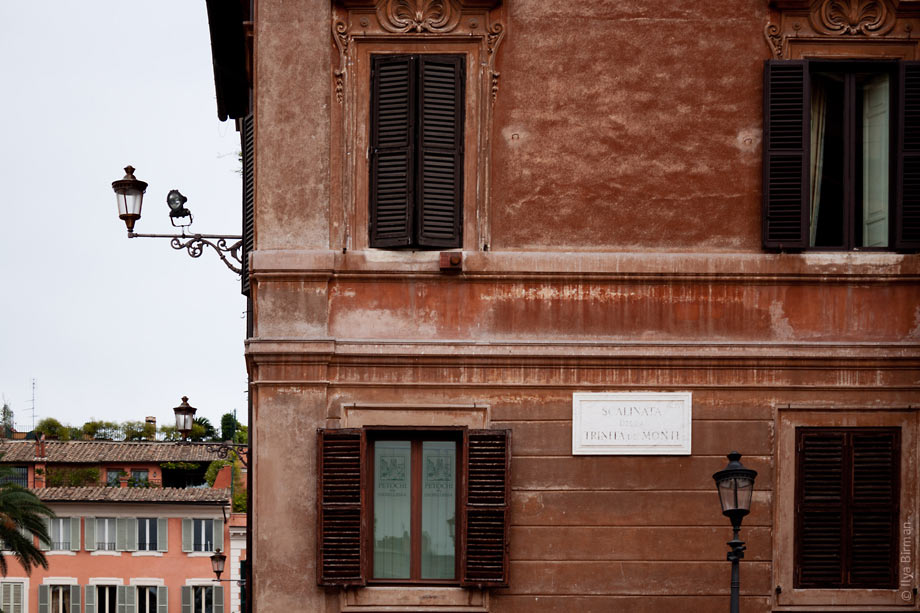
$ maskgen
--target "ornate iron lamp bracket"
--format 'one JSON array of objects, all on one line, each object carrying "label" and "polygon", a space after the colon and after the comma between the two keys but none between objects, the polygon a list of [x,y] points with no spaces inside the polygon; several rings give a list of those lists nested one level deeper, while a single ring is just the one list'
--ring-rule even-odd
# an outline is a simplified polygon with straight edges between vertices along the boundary
[{"label": "ornate iron lamp bracket", "polygon": [[[191,258],[199,258],[204,251],[205,246],[213,248],[226,266],[235,273],[242,274],[242,260],[240,254],[242,246],[242,236],[234,235],[184,234],[184,232],[180,235],[135,233],[128,231],[128,238],[168,238],[172,248],[177,250],[186,249]],[[236,265],[228,259],[227,254],[238,264]]]},{"label": "ornate iron lamp bracket", "polygon": [[244,466],[248,468],[248,451],[249,445],[226,442],[201,442],[184,440],[180,440],[175,443],[182,446],[204,446],[207,451],[216,454],[218,458],[223,460],[230,459],[231,452],[234,452],[236,456]]}]

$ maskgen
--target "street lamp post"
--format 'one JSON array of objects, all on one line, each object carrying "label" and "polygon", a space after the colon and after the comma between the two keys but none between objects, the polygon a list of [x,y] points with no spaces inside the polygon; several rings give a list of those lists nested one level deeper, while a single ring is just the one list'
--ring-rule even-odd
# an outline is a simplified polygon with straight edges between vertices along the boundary
[{"label": "street lamp post", "polygon": [[176,421],[176,428],[182,437],[176,444],[183,445],[201,445],[206,447],[207,451],[215,453],[222,459],[228,459],[232,451],[243,465],[248,468],[248,444],[238,444],[231,441],[217,442],[195,442],[187,440],[194,423],[194,416],[198,409],[189,405],[187,396],[183,396],[181,404],[173,409]]},{"label": "street lamp post", "polygon": [[740,540],[739,535],[743,517],[749,513],[755,479],[757,474],[755,470],[745,468],[740,461],[741,454],[734,451],[727,455],[729,462],[724,469],[712,475],[720,497],[722,513],[730,519],[733,530],[733,537],[727,544],[730,549],[726,558],[732,563],[731,580],[730,613],[739,613],[740,581],[739,561],[743,558],[745,549],[744,542]]}]

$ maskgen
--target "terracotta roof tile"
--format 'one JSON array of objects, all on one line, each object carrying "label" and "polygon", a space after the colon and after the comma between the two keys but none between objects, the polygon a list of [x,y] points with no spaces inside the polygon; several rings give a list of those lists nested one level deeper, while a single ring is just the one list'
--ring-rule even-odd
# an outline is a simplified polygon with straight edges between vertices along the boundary
[{"label": "terracotta roof tile", "polygon": [[[173,442],[122,442],[100,441],[45,441],[46,456],[39,460],[50,463],[89,463],[112,462],[165,462],[169,461],[208,462],[218,458],[217,453],[208,451],[204,445],[178,445]],[[30,463],[40,459],[35,457],[36,441],[21,441],[3,440],[0,444],[0,463]]]},{"label": "terracotta roof tile", "polygon": [[92,487],[51,487],[30,489],[44,502],[107,502],[130,503],[186,503],[209,504],[229,504],[230,489],[194,488],[140,488]]}]

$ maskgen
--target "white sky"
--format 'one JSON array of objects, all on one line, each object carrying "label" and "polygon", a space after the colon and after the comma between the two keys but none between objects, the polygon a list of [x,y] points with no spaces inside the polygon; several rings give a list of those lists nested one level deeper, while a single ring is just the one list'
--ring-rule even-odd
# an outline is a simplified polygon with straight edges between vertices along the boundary
[{"label": "white sky", "polygon": [[166,239],[127,239],[124,223],[118,218],[111,182],[124,176],[123,166],[135,165],[137,178],[149,183],[137,233],[172,233],[164,197],[171,188],[181,189],[196,220],[191,230],[211,234],[240,234],[239,137],[232,122],[217,119],[205,0],[0,1],[0,144],[0,261],[4,262],[0,291],[0,396],[11,403],[19,429],[31,428],[32,378],[36,379],[36,420],[50,416],[77,427],[89,419],[124,421],[156,416],[159,424],[174,423],[172,409],[183,395],[218,427],[221,414],[236,409],[239,420],[246,423],[246,376],[243,355],[245,301],[239,292],[239,278],[209,250],[197,260],[171,248]]}]

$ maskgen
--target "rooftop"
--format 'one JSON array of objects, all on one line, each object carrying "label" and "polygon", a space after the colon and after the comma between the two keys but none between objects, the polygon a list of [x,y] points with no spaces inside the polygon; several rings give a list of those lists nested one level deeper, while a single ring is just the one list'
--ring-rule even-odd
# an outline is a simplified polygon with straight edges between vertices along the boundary
[{"label": "rooftop", "polygon": [[37,461],[52,463],[146,462],[209,462],[218,458],[217,452],[208,451],[204,445],[178,445],[174,442],[158,442],[152,441],[130,442],[95,441],[45,441],[45,457],[36,458],[36,441],[1,440],[0,445],[0,463],[29,463]]},{"label": "rooftop", "polygon": [[51,487],[31,489],[43,502],[107,502],[130,503],[167,503],[230,504],[230,489],[194,488],[162,488],[158,487],[144,488],[87,487]]}]

